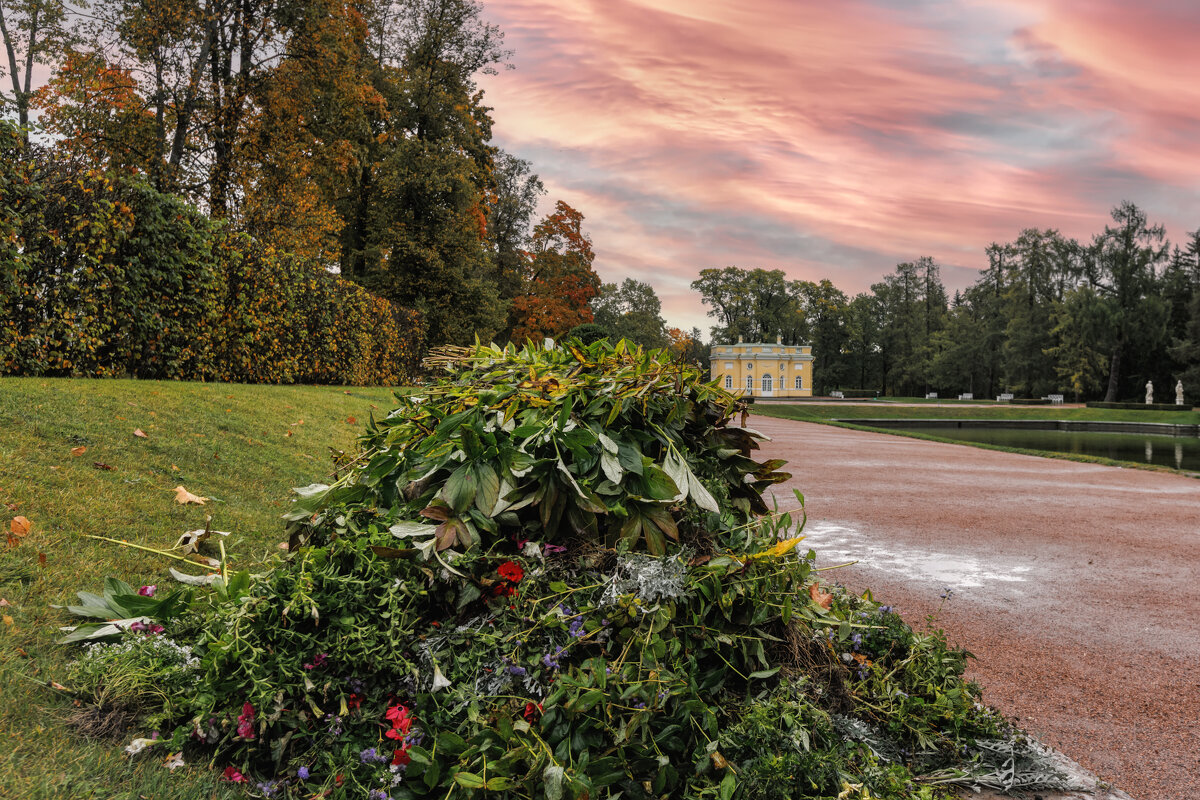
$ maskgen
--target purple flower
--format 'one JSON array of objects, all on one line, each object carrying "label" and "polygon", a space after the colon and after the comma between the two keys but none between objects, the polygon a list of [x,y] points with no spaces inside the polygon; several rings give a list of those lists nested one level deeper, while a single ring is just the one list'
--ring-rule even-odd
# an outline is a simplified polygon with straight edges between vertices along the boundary
[{"label": "purple flower", "polygon": [[379,789],[375,789],[370,792],[369,796],[370,800],[388,800],[389,795],[386,791]]},{"label": "purple flower", "polygon": [[555,669],[560,669],[560,664],[558,659],[566,649],[561,647],[552,655],[548,652],[543,655],[542,661],[545,666]]},{"label": "purple flower", "polygon": [[567,547],[555,545],[543,542],[542,547],[543,552],[547,555],[551,555],[567,551]]},{"label": "purple flower", "polygon": [[854,651],[858,651],[862,643],[862,638],[861,634],[856,633],[852,635],[851,640],[852,646]]},{"label": "purple flower", "polygon": [[582,630],[584,624],[582,618],[575,618],[570,624],[568,633],[576,639],[585,635],[585,631]]},{"label": "purple flower", "polygon": [[297,777],[301,780],[305,780],[309,778],[310,774],[309,770],[306,766],[301,766],[297,771]]},{"label": "purple flower", "polygon": [[523,667],[517,666],[510,666],[506,668],[507,673],[514,676],[524,676],[527,674],[527,670]]},{"label": "purple flower", "polygon": [[310,670],[321,667],[325,663],[328,658],[328,653],[321,653],[315,656],[312,663],[303,665],[305,669]]},{"label": "purple flower", "polygon": [[390,760],[388,756],[378,754],[374,747],[365,749],[360,752],[360,760],[362,764],[377,763],[384,763]]},{"label": "purple flower", "polygon": [[632,705],[636,709],[644,709],[646,706],[645,702],[640,701]]},{"label": "purple flower", "polygon": [[142,585],[136,594],[147,597],[154,597],[156,589],[156,585]]},{"label": "purple flower", "polygon": [[257,784],[258,789],[262,792],[265,797],[271,797],[276,789],[276,782],[272,780],[271,781],[261,782]]}]

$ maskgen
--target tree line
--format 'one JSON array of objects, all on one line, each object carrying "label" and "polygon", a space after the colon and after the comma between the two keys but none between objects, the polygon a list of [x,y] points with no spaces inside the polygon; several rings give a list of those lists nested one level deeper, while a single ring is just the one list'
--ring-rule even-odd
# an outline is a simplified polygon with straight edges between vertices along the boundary
[{"label": "tree line", "polygon": [[[491,144],[492,115],[475,79],[509,64],[501,30],[485,21],[477,0],[108,0],[89,3],[60,0],[1,0],[0,111],[17,122],[27,145],[32,131],[45,145],[43,156],[82,175],[95,170],[181,198],[222,224],[290,257],[336,272],[375,295],[420,313],[427,345],[556,336],[592,319],[589,302],[601,289],[581,212],[560,201],[540,222],[534,219],[544,188],[529,163]],[[47,85],[34,87],[31,76],[37,64],[53,67]]]},{"label": "tree line", "polygon": [[779,334],[787,344],[812,343],[815,358],[814,389],[819,394],[846,387],[898,396],[971,393],[981,397],[1009,392],[1020,398],[1059,393],[1078,399],[1102,398],[1108,401],[1139,398],[1147,380],[1166,391],[1180,380],[1194,392],[1200,387],[1200,231],[1190,233],[1183,246],[1168,243],[1163,226],[1151,224],[1140,207],[1125,201],[1112,210],[1112,222],[1087,243],[1071,239],[1052,229],[1026,229],[1012,242],[987,246],[988,265],[973,286],[948,296],[936,261],[927,257],[903,263],[868,291],[850,298],[829,281],[788,280],[781,270],[727,268],[702,270],[694,284],[717,323],[710,329],[714,342],[771,341]]}]

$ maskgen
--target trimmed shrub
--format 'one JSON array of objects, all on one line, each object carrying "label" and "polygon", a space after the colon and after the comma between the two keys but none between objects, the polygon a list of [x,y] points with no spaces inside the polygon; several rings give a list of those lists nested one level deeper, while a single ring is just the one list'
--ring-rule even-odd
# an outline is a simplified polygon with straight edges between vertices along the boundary
[{"label": "trimmed shrub", "polygon": [[14,127],[0,122],[0,374],[68,376],[125,376],[161,379],[216,379],[242,382],[396,384],[414,375],[425,332],[419,314],[380,298],[312,263],[272,248],[214,222],[193,207],[134,178],[109,175],[47,158],[38,148],[25,148]]}]

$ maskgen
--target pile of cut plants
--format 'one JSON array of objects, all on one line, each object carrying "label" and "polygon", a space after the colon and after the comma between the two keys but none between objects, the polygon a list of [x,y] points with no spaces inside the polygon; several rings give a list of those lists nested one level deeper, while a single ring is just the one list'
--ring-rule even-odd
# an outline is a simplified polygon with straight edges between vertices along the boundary
[{"label": "pile of cut plants", "polygon": [[65,679],[92,728],[121,727],[132,759],[160,758],[166,765],[207,763],[254,796],[305,798],[583,800],[950,797],[956,785],[1050,788],[1062,781],[1036,749],[980,701],[980,689],[963,678],[968,653],[949,646],[940,632],[915,632],[889,607],[829,585],[802,544],[803,509],[781,514],[764,503],[763,491],[788,477],[779,461],[755,460],[760,435],[746,427],[745,404],[691,367],[659,354],[603,340],[590,345],[446,348],[427,362],[445,377],[397,400],[397,408],[367,427],[357,452],[342,458],[330,483],[304,486],[287,514],[288,551],[259,572],[231,572],[221,550],[213,576],[174,574],[183,581],[172,591],[108,581],[102,595],[82,592],[74,613],[93,619],[66,636],[84,647]]}]

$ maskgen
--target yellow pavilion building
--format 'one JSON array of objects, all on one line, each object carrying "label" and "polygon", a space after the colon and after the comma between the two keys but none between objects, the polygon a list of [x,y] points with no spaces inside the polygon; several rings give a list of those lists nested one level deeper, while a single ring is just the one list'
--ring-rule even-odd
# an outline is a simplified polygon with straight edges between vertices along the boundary
[{"label": "yellow pavilion building", "polygon": [[744,343],[740,336],[738,343],[729,345],[712,345],[710,359],[712,380],[718,380],[727,390],[740,390],[747,396],[758,398],[781,398],[812,397],[813,375],[813,358],[810,345],[783,345],[778,337],[775,343]]}]

